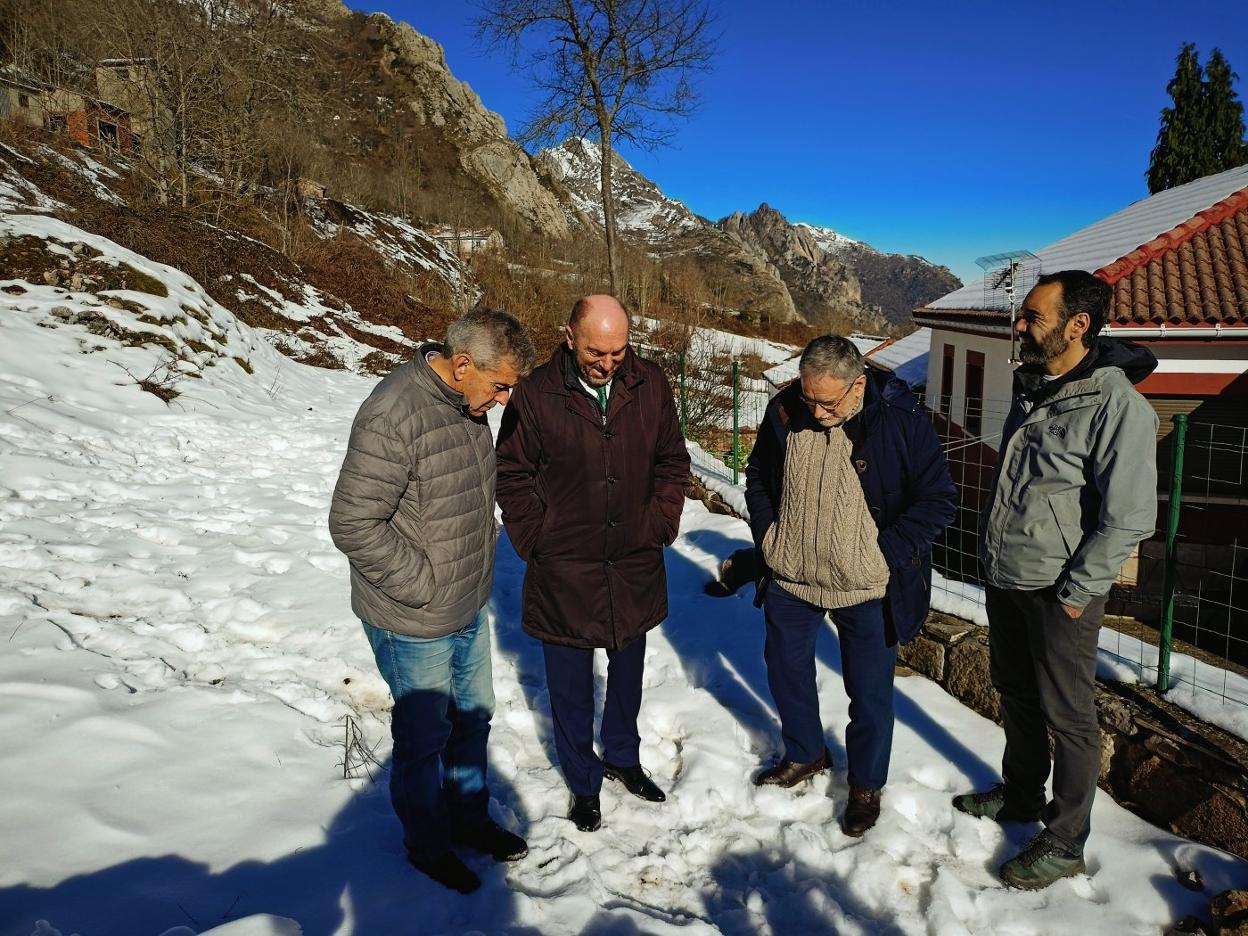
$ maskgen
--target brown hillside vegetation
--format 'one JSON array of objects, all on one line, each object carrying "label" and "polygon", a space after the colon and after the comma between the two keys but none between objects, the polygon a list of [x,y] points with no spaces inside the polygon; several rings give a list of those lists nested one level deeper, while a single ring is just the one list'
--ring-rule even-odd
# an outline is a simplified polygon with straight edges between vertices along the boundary
[{"label": "brown hillside vegetation", "polygon": [[[274,342],[287,353],[316,364],[338,363],[331,354],[311,353],[324,337],[347,336],[375,348],[368,367],[381,370],[404,357],[405,345],[366,326],[394,327],[408,342],[440,334],[446,321],[476,302],[512,310],[541,335],[555,334],[576,296],[607,288],[599,234],[582,227],[569,240],[541,230],[522,203],[508,200],[507,186],[491,187],[479,166],[528,158],[508,140],[501,122],[447,72],[436,45],[381,16],[353,13],[336,0],[222,0],[206,5],[167,0],[10,0],[0,8],[0,52],[5,64],[43,85],[99,94],[101,62],[122,61],[135,84],[126,103],[134,113],[162,114],[140,150],[98,158],[120,174],[108,183],[125,205],[106,202],[84,176],[38,154],[41,146],[72,153],[67,136],[5,123],[0,131],[36,163],[21,169],[40,189],[73,209],[72,223],[193,276],[222,304],[251,325],[299,337],[301,342]],[[621,259],[621,295],[641,315],[800,341],[810,334],[805,328],[776,325],[747,309],[721,272],[686,254],[659,258],[632,246]],[[412,240],[411,228],[491,226],[503,235],[503,252],[477,255],[464,265]],[[568,197],[553,185],[541,192],[553,205]],[[286,303],[306,309],[294,319],[281,313]],[[307,180],[330,197],[307,197]]]}]

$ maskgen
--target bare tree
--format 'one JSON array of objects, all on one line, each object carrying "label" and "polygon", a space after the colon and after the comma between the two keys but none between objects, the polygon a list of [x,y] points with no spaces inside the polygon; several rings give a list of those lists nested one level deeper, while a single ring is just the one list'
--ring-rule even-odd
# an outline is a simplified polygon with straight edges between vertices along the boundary
[{"label": "bare tree", "polygon": [[716,38],[711,35],[712,18],[705,0],[483,0],[477,33],[489,44],[509,49],[514,64],[521,65],[544,95],[520,137],[530,143],[554,143],[567,130],[579,136],[594,133],[600,146],[600,180],[609,276],[613,292],[619,284],[618,236],[612,186],[613,157],[618,140],[650,149],[670,139],[672,119],[689,115],[697,102],[690,75],[710,67]]}]

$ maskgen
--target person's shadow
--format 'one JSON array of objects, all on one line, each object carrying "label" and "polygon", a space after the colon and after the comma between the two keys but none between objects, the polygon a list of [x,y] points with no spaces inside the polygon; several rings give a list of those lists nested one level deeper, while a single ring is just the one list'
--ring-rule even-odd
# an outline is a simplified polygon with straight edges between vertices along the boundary
[{"label": "person's shadow", "polygon": [[[698,591],[679,599],[688,616],[667,620],[662,629],[663,636],[677,653],[690,686],[706,690],[737,722],[760,766],[783,753],[778,716],[768,684],[763,652],[765,632],[762,610],[753,606],[755,587],[750,582],[725,598],[706,595],[700,586],[707,576],[700,566],[674,549],[666,552],[670,583],[697,583]],[[743,539],[735,539],[715,530],[697,529],[685,534],[686,544],[721,559],[749,544],[748,531],[742,526]],[[825,737],[834,762],[839,766],[845,765],[845,750],[837,738]],[[834,637],[830,631],[823,631],[817,638],[821,652]]]},{"label": "person's shadow", "polygon": [[[747,584],[728,597],[712,597],[701,593],[689,599],[692,610],[687,620],[673,620],[664,625],[663,634],[679,655],[690,684],[706,689],[733,716],[751,739],[751,749],[763,760],[770,754],[782,754],[778,719],[768,685],[763,654],[764,630],[763,611],[753,606],[754,584]],[[963,772],[975,788],[998,781],[998,770],[920,708],[907,694],[894,691],[895,721],[912,729],[941,756]],[[750,543],[744,523],[740,540],[713,530],[697,529],[686,535],[687,542],[700,550],[722,558]],[[816,659],[836,675],[842,674],[841,651],[834,627],[829,620],[817,638]],[[694,566],[692,561],[669,549],[667,559],[672,581],[689,581],[707,577],[701,570],[681,569],[681,565]],[[846,763],[843,743],[825,728],[825,740],[837,768],[843,769]]]},{"label": "person's shadow", "polygon": [[[373,778],[326,826],[323,843],[268,862],[248,860],[218,871],[180,855],[140,858],[69,878],[47,888],[23,885],[0,890],[0,936],[30,936],[42,919],[65,934],[80,933],[96,936],[154,936],[178,925],[200,931],[255,914],[269,914],[298,921],[305,936],[328,936],[341,931],[364,934],[389,934],[475,930],[536,935],[536,931],[515,924],[515,899],[507,879],[507,866],[470,851],[460,853],[481,878],[482,888],[467,897],[445,889],[410,867],[401,844],[401,830],[387,795],[388,764],[373,767]],[[522,836],[528,824],[515,791],[493,771],[489,780],[496,816],[515,815]]]},{"label": "person's shadow", "polygon": [[[525,633],[522,624],[523,582],[527,566],[516,554],[504,530],[498,541],[494,584],[491,601],[496,612],[494,630],[496,645],[504,657],[513,665],[527,708],[532,714],[538,741],[551,765],[557,763],[553,725],[549,704],[544,661],[541,642]],[[596,680],[596,691],[601,693],[600,680]],[[495,665],[496,681],[499,668]]]}]

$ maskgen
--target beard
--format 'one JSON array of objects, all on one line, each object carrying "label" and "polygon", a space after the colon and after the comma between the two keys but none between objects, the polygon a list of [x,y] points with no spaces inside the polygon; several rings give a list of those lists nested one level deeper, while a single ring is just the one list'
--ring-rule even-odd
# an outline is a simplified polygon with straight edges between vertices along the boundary
[{"label": "beard", "polygon": [[1027,334],[1020,335],[1019,346],[1019,358],[1024,365],[1037,366],[1042,366],[1060,356],[1070,347],[1070,342],[1063,335],[1061,331],[1055,329],[1047,334],[1038,343]]}]

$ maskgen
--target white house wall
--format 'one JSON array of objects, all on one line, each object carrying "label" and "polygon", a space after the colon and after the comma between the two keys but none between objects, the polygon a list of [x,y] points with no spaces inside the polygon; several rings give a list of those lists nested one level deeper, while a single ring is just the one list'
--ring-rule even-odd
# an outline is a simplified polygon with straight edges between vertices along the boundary
[{"label": "white house wall", "polygon": [[1013,365],[1009,363],[1010,343],[1007,337],[994,338],[957,332],[934,326],[932,330],[925,400],[928,407],[934,410],[938,407],[942,383],[942,372],[945,344],[953,345],[954,351],[954,368],[953,391],[949,413],[954,422],[961,425],[966,409],[966,367],[968,351],[978,351],[984,355],[984,394],[981,439],[994,450],[998,447],[1000,436],[1009,408],[1011,397]]}]

